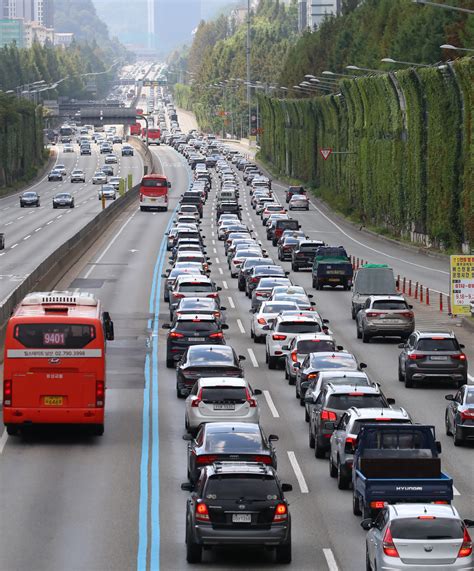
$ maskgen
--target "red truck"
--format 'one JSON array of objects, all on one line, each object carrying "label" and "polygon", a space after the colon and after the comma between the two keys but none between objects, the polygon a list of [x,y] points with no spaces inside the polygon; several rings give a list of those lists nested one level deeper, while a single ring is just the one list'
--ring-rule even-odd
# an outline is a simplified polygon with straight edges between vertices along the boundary
[{"label": "red truck", "polygon": [[139,123],[135,123],[135,124],[130,126],[130,133],[131,135],[140,136],[141,132],[141,126]]}]

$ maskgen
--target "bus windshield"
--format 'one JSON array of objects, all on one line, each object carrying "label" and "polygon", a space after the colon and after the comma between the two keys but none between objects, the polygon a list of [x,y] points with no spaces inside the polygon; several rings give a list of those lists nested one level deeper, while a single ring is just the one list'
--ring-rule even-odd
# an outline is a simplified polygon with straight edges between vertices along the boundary
[{"label": "bus windshield", "polygon": [[166,179],[143,179],[141,185],[143,187],[148,188],[163,187],[167,187],[167,183]]}]

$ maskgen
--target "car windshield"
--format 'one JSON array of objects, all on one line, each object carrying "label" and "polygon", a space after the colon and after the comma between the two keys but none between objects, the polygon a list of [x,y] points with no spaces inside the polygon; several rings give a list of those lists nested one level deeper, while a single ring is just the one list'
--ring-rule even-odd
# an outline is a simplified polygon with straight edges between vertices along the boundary
[{"label": "car windshield", "polygon": [[211,321],[202,321],[199,319],[192,319],[188,320],[179,320],[174,328],[174,330],[178,331],[185,334],[192,333],[211,333],[219,331],[219,328],[215,322]]},{"label": "car windshield", "polygon": [[374,422],[394,423],[399,424],[409,424],[412,422],[408,419],[403,419],[397,418],[393,419],[389,417],[390,413],[389,411],[382,412],[378,415],[376,420],[375,418],[370,419],[368,418],[360,420],[356,420],[353,425],[350,432],[353,434],[358,434],[362,426],[366,424],[374,424]]},{"label": "car windshield", "polygon": [[244,432],[231,431],[227,432],[211,432],[206,435],[206,448],[216,453],[239,453],[243,454],[261,451],[262,447],[262,441],[260,432]]},{"label": "car windshield", "polygon": [[457,341],[452,338],[423,338],[418,340],[416,347],[416,351],[459,351],[459,347]]},{"label": "car windshield", "polygon": [[62,193],[62,194],[55,195],[57,199],[67,199],[71,198],[71,195],[66,193]]},{"label": "car windshield", "polygon": [[319,332],[320,328],[319,323],[315,322],[297,321],[292,322],[283,322],[279,324],[276,330],[279,332],[290,333],[306,333]]},{"label": "car windshield", "polygon": [[245,402],[247,398],[247,393],[245,387],[216,386],[214,387],[202,387],[201,400],[207,403],[230,402]]},{"label": "car windshield", "polygon": [[292,303],[271,303],[267,304],[265,303],[261,308],[261,313],[279,313],[286,310],[291,310],[295,308],[296,304]]},{"label": "car windshield", "polygon": [[470,405],[474,404],[474,392],[473,390],[469,390],[466,395],[465,402],[465,404]]},{"label": "car windshield", "polygon": [[330,351],[335,350],[335,346],[334,341],[330,340],[307,339],[309,340],[302,340],[298,341],[297,346],[297,352],[300,354],[306,354],[319,351],[321,352],[326,351]]},{"label": "car windshield", "polygon": [[372,309],[385,310],[401,310],[408,309],[408,306],[406,302],[402,300],[375,300],[372,305]]},{"label": "car windshield", "polygon": [[418,517],[396,519],[391,522],[390,526],[392,537],[397,539],[408,540],[422,540],[426,541],[462,539],[464,535],[464,531],[463,526],[460,520],[452,518],[442,518],[422,515]]},{"label": "car windshield", "polygon": [[179,285],[179,291],[184,293],[189,292],[212,292],[213,290],[212,284],[208,283],[198,283],[192,282],[194,283],[184,283]]},{"label": "car windshield", "polygon": [[268,477],[260,475],[238,474],[226,474],[212,477],[208,480],[205,491],[204,497],[208,500],[213,499],[218,500],[271,501],[280,499],[280,492],[276,480],[272,477]]},{"label": "car windshield", "polygon": [[34,198],[36,197],[36,193],[32,192],[25,192],[24,194],[23,192],[23,197],[30,198]]},{"label": "car windshield", "polygon": [[316,353],[311,356],[310,364],[312,368],[315,368],[320,370],[333,369],[357,369],[357,364],[354,358],[350,355],[339,353],[333,354],[329,356],[322,356]]},{"label": "car windshield", "polygon": [[327,408],[338,410],[346,410],[351,407],[366,408],[385,407],[386,405],[382,395],[358,393],[357,395],[355,390],[353,394],[335,394],[330,396],[326,404]]}]

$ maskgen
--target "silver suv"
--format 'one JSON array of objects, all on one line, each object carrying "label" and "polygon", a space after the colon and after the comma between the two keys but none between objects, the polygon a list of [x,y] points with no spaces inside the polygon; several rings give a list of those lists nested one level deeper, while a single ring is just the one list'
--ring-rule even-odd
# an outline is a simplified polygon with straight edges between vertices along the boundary
[{"label": "silver suv", "polygon": [[474,526],[474,520],[462,520],[457,510],[451,505],[422,504],[410,503],[406,504],[388,505],[382,509],[375,520],[365,519],[361,522],[361,526],[368,531],[366,538],[366,567],[368,571],[387,569],[393,570],[416,571],[420,569],[467,570],[473,569],[472,541],[467,528]]},{"label": "silver suv", "polygon": [[372,337],[382,337],[391,336],[400,337],[404,340],[408,338],[415,328],[415,320],[411,305],[408,305],[403,296],[386,296],[374,295],[367,298],[363,307],[356,315],[356,322],[357,338],[362,338],[364,343],[368,343]]},{"label": "silver suv", "polygon": [[337,477],[338,489],[347,489],[351,483],[352,475],[353,456],[357,441],[357,438],[361,427],[366,424],[395,422],[398,424],[403,423],[407,423],[411,424],[411,419],[407,412],[401,407],[397,409],[391,408],[363,408],[351,407],[341,418],[332,435],[330,441],[329,464],[330,477]]}]

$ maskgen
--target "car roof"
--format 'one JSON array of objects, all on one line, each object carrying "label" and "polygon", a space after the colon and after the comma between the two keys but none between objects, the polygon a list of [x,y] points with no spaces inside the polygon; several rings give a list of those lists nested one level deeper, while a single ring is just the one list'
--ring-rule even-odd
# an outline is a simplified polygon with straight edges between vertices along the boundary
[{"label": "car roof", "polygon": [[440,331],[422,331],[416,330],[415,333],[421,338],[443,337],[444,338],[455,338],[455,336],[454,332]]},{"label": "car roof", "polygon": [[212,280],[208,277],[209,276],[192,274],[193,275],[187,275],[179,276],[176,280],[180,283],[184,282],[191,283],[208,283],[213,284]]},{"label": "car roof", "polygon": [[266,476],[273,476],[276,480],[277,478],[276,472],[272,466],[263,464],[264,463],[250,462],[225,461],[221,462],[215,462],[212,464],[203,467],[205,471],[209,473],[209,475],[234,474],[238,475],[240,474],[244,475],[253,474],[260,476],[262,475]]},{"label": "car roof", "polygon": [[228,377],[202,377],[198,379],[199,386],[204,387],[220,387],[224,386],[239,387],[245,387],[249,384],[244,378]]},{"label": "car roof", "polygon": [[178,320],[176,321],[186,321],[197,322],[201,321],[210,322],[215,322],[216,320],[214,316],[213,315],[198,313],[196,314],[178,314],[176,319]]},{"label": "car roof", "polygon": [[[334,341],[333,337],[334,336],[323,333],[300,333],[302,334],[298,334],[295,338],[295,342],[309,340],[330,341]],[[315,320],[311,320],[309,321],[313,321]]]},{"label": "car roof", "polygon": [[353,384],[341,385],[333,385],[329,382],[326,386],[327,390],[334,394],[343,394],[355,392],[359,393],[379,395],[381,392],[379,387],[375,385],[357,385],[355,388]]},{"label": "car roof", "polygon": [[401,296],[393,295],[371,295],[373,296],[369,296],[372,301],[376,301],[381,300],[381,301],[386,300],[403,301],[406,301],[404,297],[400,295]]},{"label": "car roof", "polygon": [[[335,369],[328,371],[329,370],[319,372],[319,379],[332,378],[341,378],[345,377],[358,378],[368,379],[368,375],[362,371],[355,371],[339,370]],[[325,353],[326,355],[329,353]]]},{"label": "car roof", "polygon": [[[295,322],[308,323],[319,322],[318,318],[314,318],[307,316],[292,316],[278,315],[276,319],[280,322],[290,322],[294,323]],[[323,353],[321,354],[325,354],[327,353]]]},{"label": "car roof", "polygon": [[420,515],[431,515],[437,517],[451,518],[460,519],[459,514],[454,506],[449,504],[411,503],[406,504],[388,505],[388,507],[390,514],[390,519],[404,518],[409,517],[416,517]]},{"label": "car roof", "polygon": [[385,416],[393,421],[394,418],[401,419],[408,419],[410,418],[406,410],[400,407],[396,408],[378,407],[366,408],[350,407],[346,412],[354,415],[358,419],[364,419],[381,418]]}]

